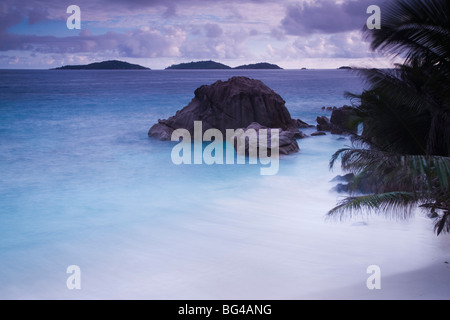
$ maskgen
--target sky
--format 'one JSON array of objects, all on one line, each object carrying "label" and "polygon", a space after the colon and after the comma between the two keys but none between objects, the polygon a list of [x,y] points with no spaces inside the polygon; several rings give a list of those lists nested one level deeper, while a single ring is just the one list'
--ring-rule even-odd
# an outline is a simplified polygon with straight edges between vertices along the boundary
[{"label": "sky", "polygon": [[[233,67],[244,64],[267,62],[277,64],[284,69],[328,69],[348,65],[358,67],[389,67],[393,63],[392,59],[371,51],[369,44],[362,35],[361,31],[370,15],[366,9],[371,5],[379,5],[383,13],[382,0],[231,0],[224,1],[204,0],[0,0],[0,69],[45,69],[67,65],[85,64],[107,60],[120,60],[138,64],[154,69],[163,69],[173,64],[204,60],[213,60]],[[81,29],[69,29],[66,22],[71,15],[66,9],[71,5],[77,5],[81,12]]]}]

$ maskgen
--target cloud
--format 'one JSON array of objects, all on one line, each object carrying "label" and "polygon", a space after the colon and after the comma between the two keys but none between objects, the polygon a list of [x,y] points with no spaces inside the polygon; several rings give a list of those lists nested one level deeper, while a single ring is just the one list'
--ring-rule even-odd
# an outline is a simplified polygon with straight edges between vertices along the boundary
[{"label": "cloud", "polygon": [[366,12],[369,5],[380,5],[381,0],[349,0],[345,2],[338,2],[334,0],[318,0],[313,2],[292,4],[287,7],[286,15],[281,24],[286,33],[290,35],[309,35],[318,33],[321,34],[333,34],[350,31],[361,30],[369,17]]},{"label": "cloud", "polygon": [[167,27],[164,33],[152,30],[135,30],[125,33],[118,33],[111,31],[101,35],[91,35],[88,30],[82,31],[79,36],[67,37],[40,36],[28,35],[12,35],[10,34],[2,36],[2,41],[0,41],[0,51],[17,50],[22,50],[40,53],[56,53],[60,54],[65,53],[104,53],[109,52],[121,56],[141,58],[149,58],[153,57],[166,56],[170,57],[179,55],[178,44],[184,41],[186,35],[183,31],[173,27]]},{"label": "cloud", "polygon": [[23,18],[23,14],[17,10],[13,9],[11,9],[4,4],[3,4],[1,5],[0,6],[0,34],[2,33],[6,33],[6,32],[8,28],[17,24],[21,22]]},{"label": "cloud", "polygon": [[267,45],[266,50],[267,56],[274,61],[302,61],[306,59],[335,60],[337,61],[342,60],[354,61],[372,57],[368,44],[360,40],[360,36],[358,31],[352,31],[354,32],[327,35],[323,34],[318,34],[307,37],[297,37],[292,41],[285,43],[280,43],[276,45]]},{"label": "cloud", "polygon": [[30,12],[28,16],[28,22],[31,24],[35,24],[39,22],[44,21],[48,19],[49,15],[47,8],[36,7],[38,8],[33,8]]},{"label": "cloud", "polygon": [[270,32],[272,38],[273,38],[277,40],[282,41],[286,39],[286,35],[284,31],[285,30],[283,30],[279,28],[272,28]]},{"label": "cloud", "polygon": [[220,37],[223,33],[223,31],[221,27],[217,24],[215,24],[209,23],[205,25],[206,35],[209,38],[216,38]]},{"label": "cloud", "polygon": [[360,36],[357,32],[352,32],[350,33],[345,33],[329,35],[319,35],[304,39],[304,38],[297,39],[293,44],[296,53],[299,56],[307,58],[327,58],[340,59],[338,58],[354,59],[366,57],[370,54],[368,44],[361,41]]},{"label": "cloud", "polygon": [[190,59],[237,59],[246,57],[249,58],[253,56],[246,45],[251,32],[243,29],[237,29],[235,30],[229,30],[216,37],[198,37],[184,41],[180,46],[180,51],[183,58]]},{"label": "cloud", "polygon": [[[241,62],[274,60],[281,61],[308,58],[355,59],[368,54],[367,44],[361,41],[359,33],[368,17],[366,10],[369,5],[376,4],[381,0],[232,0],[228,1],[194,0],[78,0],[74,3],[81,7],[82,31],[67,31],[65,21],[67,17],[66,8],[70,3],[58,0],[1,0],[0,5],[0,52],[20,58],[7,60],[21,64],[37,61],[41,65],[71,61],[75,62],[88,61],[101,58],[153,59],[162,65],[171,60],[228,59],[227,63],[233,65],[237,61]],[[150,66],[153,61],[146,61]]]}]

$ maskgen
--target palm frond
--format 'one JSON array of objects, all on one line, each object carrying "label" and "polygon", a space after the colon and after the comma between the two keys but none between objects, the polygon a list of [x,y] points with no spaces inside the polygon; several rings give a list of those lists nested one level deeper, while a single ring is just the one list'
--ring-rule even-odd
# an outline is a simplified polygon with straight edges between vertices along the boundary
[{"label": "palm frond", "polygon": [[425,59],[448,66],[449,61],[450,27],[450,6],[448,0],[398,0],[387,3],[383,11],[382,23],[383,27],[379,30],[372,32],[365,28],[366,37],[372,41],[372,50],[380,50],[391,54],[398,55],[402,54],[406,56],[407,61],[418,59]]},{"label": "palm frond", "polygon": [[355,175],[364,174],[373,177],[387,185],[403,186],[408,191],[413,188],[422,191],[428,191],[435,187],[439,187],[442,191],[450,190],[450,158],[437,156],[411,155],[406,155],[382,151],[373,148],[361,148],[349,147],[338,150],[331,158],[330,163],[330,168],[333,168],[339,159],[341,162],[341,167],[344,171],[354,173]]},{"label": "palm frond", "polygon": [[435,231],[438,236],[444,232],[447,233],[450,233],[450,212],[447,211],[447,212],[443,214],[443,216],[436,219],[435,227]]},{"label": "palm frond", "polygon": [[357,197],[349,197],[342,201],[334,208],[327,213],[328,217],[339,217],[341,221],[347,217],[350,218],[356,213],[366,212],[368,214],[372,213],[383,214],[389,217],[397,219],[406,219],[412,216],[414,210],[420,202],[420,198],[416,193],[408,192],[392,192],[388,193],[369,195]]}]

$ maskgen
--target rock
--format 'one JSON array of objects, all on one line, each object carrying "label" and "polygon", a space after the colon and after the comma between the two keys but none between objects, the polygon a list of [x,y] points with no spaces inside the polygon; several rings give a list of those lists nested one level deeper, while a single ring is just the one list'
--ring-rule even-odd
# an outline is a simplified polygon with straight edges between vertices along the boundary
[{"label": "rock", "polygon": [[339,175],[337,176],[329,182],[346,182],[348,183],[352,181],[355,177],[356,176],[352,173],[351,173],[344,176]]},{"label": "rock", "polygon": [[202,128],[203,132],[209,129],[218,129],[225,135],[227,129],[247,128],[253,123],[257,123],[264,127],[271,128],[279,128],[283,131],[287,131],[297,137],[303,136],[298,127],[298,121],[292,119],[290,114],[285,105],[285,101],[276,93],[259,80],[250,79],[246,77],[234,77],[226,81],[218,81],[211,85],[202,86],[195,91],[195,96],[188,106],[177,112],[176,115],[166,120],[161,120],[149,130],[149,136],[164,140],[170,140],[173,131],[177,129],[186,129],[193,135],[195,121],[202,121]]},{"label": "rock", "polygon": [[335,186],[332,190],[333,191],[339,193],[349,193],[351,192],[350,188],[348,184],[339,184]]},{"label": "rock", "polygon": [[355,109],[349,106],[343,106],[342,108],[334,109],[330,120],[332,127],[331,133],[334,134],[353,133],[357,133],[357,125],[351,122],[356,117]]},{"label": "rock", "polygon": [[289,131],[292,135],[293,133],[294,138],[298,140],[301,139],[307,138],[309,136],[304,133],[300,131],[290,130]]},{"label": "rock", "polygon": [[300,129],[307,128],[311,128],[315,126],[311,125],[310,125],[303,121],[299,119],[295,120],[296,123],[298,128]]},{"label": "rock", "polygon": [[314,137],[319,136],[324,136],[328,135],[324,132],[316,132],[314,133],[313,133],[310,135]]},{"label": "rock", "polygon": [[[241,145],[245,147],[241,150],[237,149],[238,144],[234,145],[239,154],[248,156],[249,152],[250,146],[254,146],[259,155],[259,146],[264,146],[268,149],[268,154],[271,155],[271,150],[275,147],[279,147],[279,155],[287,155],[299,152],[300,149],[298,145],[295,133],[289,130],[285,131],[281,130],[279,134],[279,143],[276,145],[272,145],[271,136],[271,132],[270,130],[274,128],[268,128],[258,123],[253,123],[247,127],[243,129],[243,133],[236,136]],[[262,129],[268,129],[267,141],[260,141],[259,136],[259,131]],[[246,135],[247,131],[252,129],[255,130],[257,134],[254,136]]]},{"label": "rock", "polygon": [[318,125],[317,127],[318,131],[331,132],[332,134],[341,135],[347,133],[353,134],[357,132],[357,126],[354,121],[356,114],[355,109],[349,106],[344,106],[340,108],[333,107],[332,111],[331,120],[324,116],[316,118]]},{"label": "rock", "polygon": [[356,176],[351,173],[344,176],[338,176],[334,178],[331,182],[342,182],[334,187],[333,190],[339,193],[362,194],[370,194],[377,193],[377,182],[372,180],[374,179],[369,176],[363,175]]},{"label": "rock", "polygon": [[323,117],[317,117],[317,124],[318,122],[317,130],[319,131],[323,131],[330,132],[332,129],[331,123],[329,119],[325,116],[321,116]]},{"label": "rock", "polygon": [[149,134],[150,137],[158,137],[160,140],[165,141],[170,141],[171,139],[172,134],[174,130],[168,127],[168,126],[164,124],[163,120],[159,120],[158,124],[155,125],[150,129]]}]

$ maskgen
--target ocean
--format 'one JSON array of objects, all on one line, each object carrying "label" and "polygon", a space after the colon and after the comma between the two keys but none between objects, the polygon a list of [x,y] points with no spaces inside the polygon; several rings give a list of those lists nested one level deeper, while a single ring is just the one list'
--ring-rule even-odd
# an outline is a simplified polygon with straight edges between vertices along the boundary
[{"label": "ocean", "polygon": [[[317,116],[331,115],[321,108],[352,104],[344,96],[345,91],[360,93],[364,86],[359,76],[346,70],[307,70],[143,71],[82,71],[0,70],[0,299],[275,299],[338,298],[342,295],[353,297],[350,288],[358,288],[370,297],[383,298],[392,294],[388,282],[382,291],[372,292],[366,288],[368,266],[378,265],[386,278],[424,268],[448,255],[448,237],[437,238],[433,233],[432,222],[420,213],[411,221],[394,221],[374,216],[362,215],[342,222],[326,219],[326,213],[344,196],[334,192],[331,179],[341,173],[338,167],[331,172],[327,166],[331,155],[340,148],[350,145],[349,137],[330,135],[299,140],[300,153],[281,158],[277,176],[261,176],[259,165],[174,165],[171,160],[172,143],[149,139],[148,129],[160,119],[166,119],[188,104],[199,86],[239,75],[261,80],[284,98],[292,117],[314,124]],[[68,287],[68,266],[79,266],[81,288],[70,291]],[[408,296],[413,291],[406,289],[395,294]],[[448,290],[439,296],[450,296]]]}]

